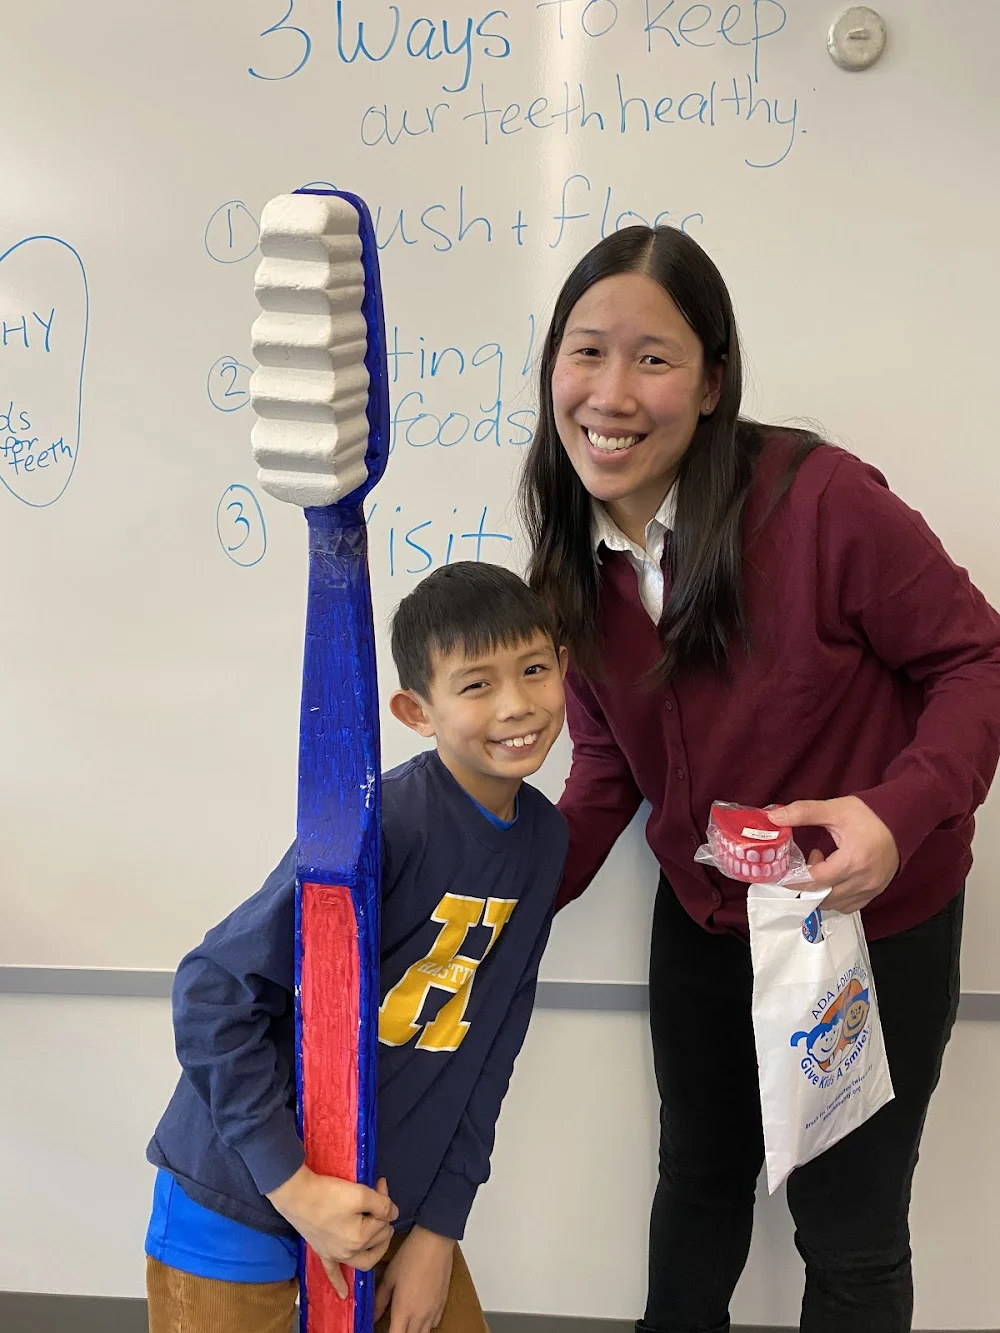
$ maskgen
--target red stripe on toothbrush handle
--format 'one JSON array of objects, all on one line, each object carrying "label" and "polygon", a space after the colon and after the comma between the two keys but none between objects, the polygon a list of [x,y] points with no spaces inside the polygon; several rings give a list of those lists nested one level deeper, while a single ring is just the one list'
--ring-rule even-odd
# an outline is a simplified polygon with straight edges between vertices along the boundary
[{"label": "red stripe on toothbrush handle", "polygon": [[[358,1066],[360,972],[357,923],[351,893],[346,887],[303,883],[301,911],[302,962],[301,973],[303,1132],[307,1163],[315,1173],[352,1181],[357,1180]],[[307,1246],[305,1275],[310,1333],[355,1333],[354,1270],[343,1269],[349,1292],[347,1299],[339,1298],[317,1254]]]}]

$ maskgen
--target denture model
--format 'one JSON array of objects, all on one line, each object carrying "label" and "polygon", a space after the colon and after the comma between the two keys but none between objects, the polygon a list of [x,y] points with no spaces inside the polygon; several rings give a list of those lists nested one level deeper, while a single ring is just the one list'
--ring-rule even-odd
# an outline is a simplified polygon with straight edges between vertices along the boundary
[{"label": "denture model", "polygon": [[788,872],[792,830],[773,826],[763,809],[735,806],[715,803],[708,832],[709,849],[718,867],[730,878],[748,883],[778,881]]}]

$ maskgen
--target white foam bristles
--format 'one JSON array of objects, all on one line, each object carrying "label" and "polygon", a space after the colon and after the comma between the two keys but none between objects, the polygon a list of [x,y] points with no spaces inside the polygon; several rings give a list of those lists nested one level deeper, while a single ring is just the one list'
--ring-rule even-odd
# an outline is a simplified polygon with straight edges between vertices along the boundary
[{"label": "white foam bristles", "polygon": [[261,487],[276,498],[303,506],[323,506],[337,502],[365,481],[369,377],[364,362],[368,334],[363,314],[364,278],[358,212],[345,200],[334,196],[284,195],[271,200],[263,210],[260,232],[261,261],[255,276],[255,291],[262,311],[252,327],[252,347],[258,366],[250,380],[250,397],[258,418],[250,434]]}]

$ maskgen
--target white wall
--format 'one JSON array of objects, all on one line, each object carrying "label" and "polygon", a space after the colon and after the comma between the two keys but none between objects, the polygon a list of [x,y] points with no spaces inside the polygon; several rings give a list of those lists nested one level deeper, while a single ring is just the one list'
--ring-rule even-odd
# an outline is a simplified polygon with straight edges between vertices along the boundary
[{"label": "white wall", "polygon": [[[644,1015],[538,1011],[501,1119],[492,1180],[477,1203],[466,1247],[485,1306],[498,1310],[632,1318],[642,1309],[647,1207],[655,1164],[655,1100]],[[144,1145],[175,1080],[168,1002],[156,1000],[0,996],[0,1180],[0,1289],[126,1296],[142,1295],[142,1246],[152,1171],[143,1160]],[[995,1279],[1000,1218],[1000,1152],[995,1129],[1000,1087],[1000,1024],[959,1023],[926,1135],[912,1216],[918,1280],[916,1328],[1000,1329],[1000,1294]],[[733,1310],[738,1322],[796,1324],[800,1277],[786,1213],[779,1199],[760,1204],[754,1249]],[[844,1220],[849,1226],[853,1201],[849,1180],[844,1183]]]}]

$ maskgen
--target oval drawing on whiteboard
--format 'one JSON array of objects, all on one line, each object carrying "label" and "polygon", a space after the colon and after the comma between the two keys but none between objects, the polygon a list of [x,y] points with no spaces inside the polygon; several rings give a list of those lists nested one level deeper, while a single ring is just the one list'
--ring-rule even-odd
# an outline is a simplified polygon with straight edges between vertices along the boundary
[{"label": "oval drawing on whiteboard", "polygon": [[207,389],[210,402],[218,411],[233,412],[249,404],[249,380],[252,373],[251,368],[237,361],[235,357],[227,355],[218,359],[210,369],[207,380]]},{"label": "oval drawing on whiteboard", "polygon": [[259,226],[254,216],[241,200],[230,200],[220,206],[210,217],[206,227],[204,240],[206,251],[214,261],[225,264],[237,263],[247,259],[256,251],[259,238]]},{"label": "oval drawing on whiteboard", "polygon": [[224,553],[234,563],[244,567],[253,567],[263,558],[267,548],[266,527],[262,510],[254,492],[244,485],[235,483],[227,487],[218,504],[216,518],[217,534]]},{"label": "oval drawing on whiteboard", "polygon": [[12,496],[33,508],[46,508],[62,496],[74,472],[80,447],[82,394],[89,321],[89,290],[82,258],[71,244],[51,235],[36,235],[22,239],[0,254],[0,479]]}]

